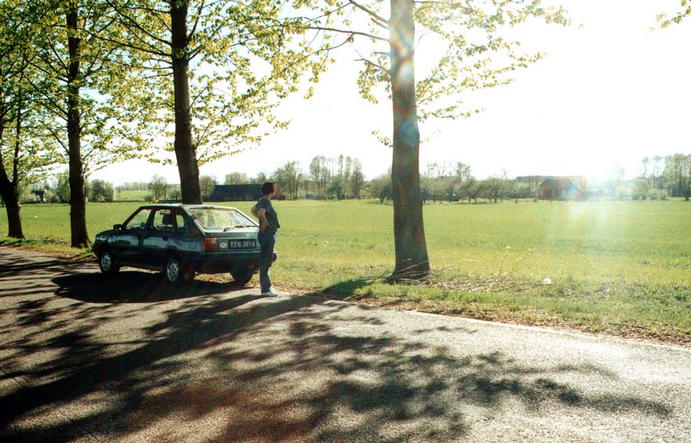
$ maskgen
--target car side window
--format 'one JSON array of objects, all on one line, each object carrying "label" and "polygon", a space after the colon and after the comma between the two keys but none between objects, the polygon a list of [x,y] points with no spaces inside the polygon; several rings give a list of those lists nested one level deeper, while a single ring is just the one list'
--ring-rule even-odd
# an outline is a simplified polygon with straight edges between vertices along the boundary
[{"label": "car side window", "polygon": [[176,210],[174,215],[175,217],[175,222],[178,233],[179,232],[187,231],[188,230],[188,226],[186,226],[185,219],[181,211],[177,210]]},{"label": "car side window", "polygon": [[174,232],[176,225],[176,217],[172,209],[158,209],[155,213],[152,226],[156,230],[166,232]]},{"label": "car side window", "polygon": [[150,209],[141,209],[128,220],[124,226],[127,229],[144,229],[149,218],[151,211]]}]

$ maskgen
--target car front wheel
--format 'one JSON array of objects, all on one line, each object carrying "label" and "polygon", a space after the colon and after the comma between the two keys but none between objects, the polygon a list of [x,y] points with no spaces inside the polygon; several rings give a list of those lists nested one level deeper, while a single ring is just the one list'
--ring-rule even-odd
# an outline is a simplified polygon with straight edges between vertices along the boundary
[{"label": "car front wheel", "polygon": [[234,271],[230,273],[236,283],[241,286],[246,285],[251,279],[254,273],[252,269],[248,270]]},{"label": "car front wheel", "polygon": [[99,267],[102,273],[107,274],[113,274],[119,271],[120,267],[115,264],[115,261],[111,251],[107,249],[100,254],[99,259]]}]

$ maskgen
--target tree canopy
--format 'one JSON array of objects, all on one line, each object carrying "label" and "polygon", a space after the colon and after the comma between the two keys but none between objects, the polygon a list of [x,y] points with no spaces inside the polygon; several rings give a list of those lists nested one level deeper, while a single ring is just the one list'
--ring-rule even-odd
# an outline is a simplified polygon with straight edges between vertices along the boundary
[{"label": "tree canopy", "polygon": [[128,84],[123,77],[127,71],[124,61],[128,56],[125,49],[109,42],[109,36],[118,35],[121,31],[108,15],[108,6],[103,0],[36,0],[26,11],[27,19],[33,21],[36,33],[31,40],[36,53],[34,65],[42,75],[32,85],[43,108],[41,128],[46,137],[56,145],[63,163],[67,164],[70,151],[67,127],[72,106],[78,106],[79,125],[76,129],[82,146],[80,152],[85,175],[113,162],[141,156],[142,152],[131,116],[120,104],[128,98]]},{"label": "tree canopy", "polygon": [[[419,119],[469,117],[480,110],[466,107],[464,97],[471,91],[510,83],[515,72],[542,58],[545,54],[522,49],[520,41],[515,38],[513,28],[523,24],[541,21],[545,23],[567,24],[568,20],[562,7],[544,7],[539,0],[494,0],[483,2],[470,1],[460,2],[452,0],[432,1],[411,1],[412,15],[415,26],[415,53],[425,52],[425,62],[416,65],[415,74],[418,79],[415,86]],[[394,4],[375,0],[361,1],[337,1],[330,9],[324,9],[324,16],[331,21],[320,28],[347,35],[358,40],[357,50],[362,68],[358,80],[361,96],[373,102],[378,102],[383,92],[391,97],[391,52],[389,47],[392,18],[396,12]]]},{"label": "tree canopy", "polygon": [[[190,163],[190,171],[180,170],[182,181],[191,180],[198,166],[257,144],[264,135],[286,126],[287,122],[277,119],[275,111],[277,103],[297,89],[303,74],[309,71],[316,82],[331,49],[327,38],[318,39],[304,23],[303,17],[287,15],[302,6],[298,1],[292,9],[284,3],[265,0],[254,0],[246,2],[170,1],[154,1],[106,0],[115,12],[113,16],[126,30],[121,37],[111,37],[110,41],[134,53],[128,78],[140,106],[150,110],[142,114],[162,130],[152,133],[150,144],[162,144],[165,149],[175,152],[179,169],[181,163]],[[183,200],[186,193],[183,182]]]}]

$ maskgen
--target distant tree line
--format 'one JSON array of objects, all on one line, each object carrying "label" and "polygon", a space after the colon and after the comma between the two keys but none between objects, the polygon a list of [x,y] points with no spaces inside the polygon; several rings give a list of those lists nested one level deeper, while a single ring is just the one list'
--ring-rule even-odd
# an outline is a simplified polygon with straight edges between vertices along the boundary
[{"label": "distant tree line", "polygon": [[[303,170],[297,161],[289,161],[268,176],[262,173],[252,179],[242,172],[234,172],[225,176],[224,184],[260,183],[268,179],[277,181],[281,184],[279,198],[295,199],[300,198],[323,199],[375,198],[383,202],[392,199],[392,184],[390,171],[367,181],[362,173],[360,160],[341,155],[329,158],[320,155],[313,158],[307,170]],[[471,166],[463,163],[437,162],[427,164],[421,175],[420,184],[423,202],[458,201],[477,203],[479,198],[497,202],[509,199],[558,199],[545,184],[547,176],[530,176],[510,179],[505,172],[482,179],[477,178],[473,175]],[[691,187],[691,155],[675,154],[665,157],[659,156],[643,158],[641,175],[633,180],[624,179],[625,171],[619,170],[614,178],[597,183],[590,182],[581,177],[564,178],[573,189],[568,198],[584,200],[602,198],[621,199],[665,199],[669,196],[689,198]],[[200,179],[207,184],[205,196],[210,195],[216,182],[215,177],[204,176]]]},{"label": "distant tree line", "polygon": [[[521,199],[575,199],[584,200],[605,198],[623,200],[665,199],[669,197],[681,197],[688,201],[691,196],[691,154],[678,153],[673,155],[649,157],[643,158],[640,176],[631,180],[625,180],[625,170],[620,169],[614,178],[600,182],[590,182],[582,177],[563,177],[570,189],[566,197],[561,196],[547,185],[556,178],[541,176],[531,176],[509,179],[505,173],[481,179],[475,178],[469,165],[459,162],[454,165],[448,162],[438,163],[428,163],[421,177],[421,189],[424,201],[464,201],[477,203],[479,198],[494,202],[510,199],[516,200]],[[391,187],[389,175],[384,174],[367,183],[367,189],[370,196],[377,198],[382,202],[391,198]]]},{"label": "distant tree line", "polygon": [[691,196],[691,154],[686,154],[679,153],[664,157],[658,156],[642,158],[641,173],[639,176],[631,185],[629,189],[629,194],[632,199],[639,199],[644,200],[647,198],[653,199],[658,198],[663,198],[667,195],[674,197],[682,197],[688,201]]},{"label": "distant tree line", "polygon": [[[363,174],[360,160],[348,156],[340,155],[336,157],[315,156],[305,171],[298,161],[289,161],[268,175],[264,171],[252,177],[243,172],[232,172],[226,175],[221,184],[214,176],[204,175],[199,178],[203,198],[208,199],[217,184],[226,185],[260,183],[271,179],[280,183],[278,198],[294,200],[299,198],[340,200],[347,199],[374,198],[382,202],[392,199],[392,185],[390,171],[367,181]],[[547,176],[535,176],[510,178],[504,173],[480,179],[473,175],[471,166],[463,163],[437,162],[427,164],[421,174],[421,191],[424,202],[460,202],[477,203],[479,198],[495,203],[505,200],[532,199],[561,199],[556,195],[551,195],[545,183]],[[625,172],[621,168],[613,178],[596,184],[579,177],[568,178],[573,191],[567,198],[584,200],[601,198],[643,200],[663,200],[669,197],[681,197],[687,200],[691,197],[691,154],[646,157],[641,162],[640,174],[634,179],[625,179]],[[169,184],[164,177],[156,175],[148,182],[129,182],[115,187],[110,183],[98,179],[85,181],[85,194],[90,202],[106,202],[128,199],[120,197],[120,193],[128,191],[149,191],[143,200],[155,202],[182,200],[179,184]],[[21,194],[21,202],[70,203],[69,175],[62,172],[55,180],[24,188]]]},{"label": "distant tree line", "polygon": [[[64,203],[69,204],[71,201],[71,191],[69,181],[69,174],[65,172],[57,175],[56,179],[52,181],[45,180],[36,185],[34,185],[23,188],[20,199],[22,203]],[[115,200],[116,191],[113,184],[99,179],[85,180],[84,187],[86,199],[93,202],[111,202]]]},{"label": "distant tree line", "polygon": [[[361,198],[366,184],[360,160],[347,156],[341,155],[337,157],[314,156],[307,170],[303,169],[298,161],[288,161],[270,174],[262,172],[253,177],[241,172],[231,172],[224,177],[223,185],[235,185],[255,183],[259,184],[269,180],[275,181],[280,184],[278,198],[295,200],[299,198],[318,199],[338,199]],[[211,194],[215,185],[220,184],[215,177],[205,175],[200,177],[200,184],[203,198],[208,198]]]}]

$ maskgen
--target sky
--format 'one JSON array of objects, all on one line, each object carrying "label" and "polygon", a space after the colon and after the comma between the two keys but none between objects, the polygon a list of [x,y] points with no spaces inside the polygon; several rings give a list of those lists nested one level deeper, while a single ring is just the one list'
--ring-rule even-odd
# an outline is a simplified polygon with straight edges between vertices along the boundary
[{"label": "sky", "polygon": [[[612,177],[621,167],[629,178],[639,173],[642,157],[677,153],[691,153],[691,51],[691,19],[663,30],[657,26],[656,15],[665,12],[670,14],[679,8],[679,0],[562,0],[573,23],[568,27],[539,25],[524,28],[519,35],[524,46],[546,52],[545,58],[517,74],[512,85],[481,91],[469,97],[469,105],[482,107],[484,112],[462,120],[427,121],[420,125],[421,136],[420,157],[421,172],[431,162],[453,164],[459,161],[470,165],[477,178],[505,174],[510,177],[525,175],[570,175],[597,178]],[[215,176],[221,183],[226,174],[240,171],[252,177],[261,171],[268,175],[288,161],[297,161],[305,172],[314,156],[336,157],[340,155],[358,158],[368,179],[386,173],[391,164],[391,149],[379,143],[371,131],[377,130],[388,136],[391,132],[391,103],[384,95],[377,106],[360,98],[356,84],[358,65],[353,61],[359,56],[351,49],[336,54],[336,61],[317,85],[315,96],[308,100],[297,94],[286,100],[277,112],[291,119],[290,128],[265,138],[258,146],[200,167],[200,174]],[[154,174],[163,175],[169,183],[179,183],[177,168],[133,160],[103,168],[90,176],[118,184],[135,181],[149,181]],[[415,61],[424,64],[426,54],[418,48]]]}]

